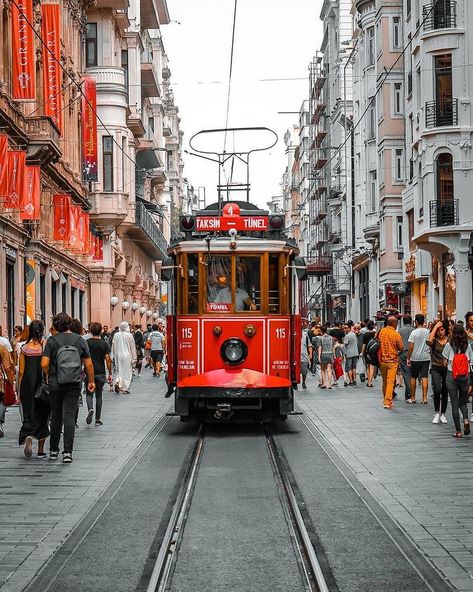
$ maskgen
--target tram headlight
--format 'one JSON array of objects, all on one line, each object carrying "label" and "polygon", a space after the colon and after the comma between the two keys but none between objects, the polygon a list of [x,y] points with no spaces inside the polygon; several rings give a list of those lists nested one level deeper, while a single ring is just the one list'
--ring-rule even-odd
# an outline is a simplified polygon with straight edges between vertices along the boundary
[{"label": "tram headlight", "polygon": [[220,349],[220,354],[225,363],[232,365],[238,365],[242,363],[246,358],[248,354],[248,349],[245,343],[240,340],[236,338],[232,338],[225,341],[222,345]]}]

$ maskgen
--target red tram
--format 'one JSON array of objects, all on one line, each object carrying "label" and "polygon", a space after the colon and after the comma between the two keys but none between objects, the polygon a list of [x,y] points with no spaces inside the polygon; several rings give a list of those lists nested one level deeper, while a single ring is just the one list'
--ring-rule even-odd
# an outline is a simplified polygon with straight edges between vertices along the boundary
[{"label": "red tram", "polygon": [[247,201],[212,205],[192,216],[180,217],[182,239],[170,245],[162,267],[162,280],[169,281],[167,326],[168,394],[174,394],[175,412],[184,421],[191,419],[285,419],[294,409],[294,390],[300,378],[301,325],[298,310],[299,281],[307,279],[305,263],[294,243],[284,235],[284,216],[270,215]]}]

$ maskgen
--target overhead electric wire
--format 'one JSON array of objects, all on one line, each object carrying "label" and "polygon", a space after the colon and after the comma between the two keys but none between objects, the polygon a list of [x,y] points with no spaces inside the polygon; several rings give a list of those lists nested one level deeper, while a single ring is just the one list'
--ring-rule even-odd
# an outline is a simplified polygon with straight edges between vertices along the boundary
[{"label": "overhead electric wire", "polygon": [[233,66],[234,48],[235,36],[236,24],[237,6],[238,0],[234,0],[233,24],[232,27],[232,36],[230,58],[229,71],[228,82],[227,97],[226,112],[225,125],[224,144],[223,151],[225,154],[227,133],[230,107],[231,89],[232,76]]}]

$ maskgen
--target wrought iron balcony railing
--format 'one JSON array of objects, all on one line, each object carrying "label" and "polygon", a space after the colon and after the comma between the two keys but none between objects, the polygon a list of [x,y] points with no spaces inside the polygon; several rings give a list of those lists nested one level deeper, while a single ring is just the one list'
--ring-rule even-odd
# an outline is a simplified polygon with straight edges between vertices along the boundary
[{"label": "wrought iron balcony railing", "polygon": [[457,15],[456,0],[437,0],[437,2],[433,2],[423,7],[424,23],[424,31],[429,31],[450,28],[455,28],[457,25]]},{"label": "wrought iron balcony railing", "polygon": [[434,200],[430,202],[430,228],[459,225],[458,199],[451,199],[453,200],[442,201]]},{"label": "wrought iron balcony railing", "polygon": [[135,219],[135,223],[143,229],[149,238],[161,253],[163,256],[167,253],[168,244],[157,224],[142,202],[136,202]]},{"label": "wrought iron balcony railing", "polygon": [[454,98],[450,98],[448,99],[444,99],[437,101],[426,102],[425,109],[426,127],[428,128],[458,125],[458,99]]}]

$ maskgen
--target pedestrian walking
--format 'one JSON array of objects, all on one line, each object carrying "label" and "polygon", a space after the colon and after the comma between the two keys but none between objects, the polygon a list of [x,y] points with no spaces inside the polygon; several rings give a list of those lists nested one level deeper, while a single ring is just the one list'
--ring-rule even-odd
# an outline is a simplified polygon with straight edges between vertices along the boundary
[{"label": "pedestrian walking", "polygon": [[321,335],[318,339],[319,343],[318,348],[318,357],[321,370],[321,383],[320,388],[326,389],[324,388],[332,389],[332,370],[334,359],[334,340],[332,336],[327,334],[327,330],[326,326],[321,326]]},{"label": "pedestrian walking", "polygon": [[321,334],[320,328],[315,322],[311,322],[311,329],[309,333],[312,342],[313,354],[311,364],[311,371],[312,375],[318,377],[318,386],[321,387],[321,375],[319,362],[318,358],[318,354],[319,338]]},{"label": "pedestrian walking", "polygon": [[145,344],[142,330],[140,325],[135,325],[135,331],[133,335],[134,337],[136,349],[137,356],[136,369],[137,376],[140,376],[142,368],[142,364],[144,355],[144,348]]},{"label": "pedestrian walking", "polygon": [[412,404],[416,403],[416,384],[418,379],[421,379],[422,391],[422,397],[421,404],[427,404],[428,388],[428,376],[431,356],[429,346],[426,344],[429,336],[429,331],[425,326],[425,317],[422,313],[415,316],[415,323],[416,327],[411,333],[408,339],[407,366],[410,366],[411,376],[410,383],[411,397],[407,402]]},{"label": "pedestrian walking", "polygon": [[345,386],[354,386],[357,384],[356,379],[356,370],[359,357],[358,342],[357,335],[347,323],[344,327],[345,336],[343,341],[345,350],[345,370],[348,381],[345,381]]},{"label": "pedestrian walking", "polygon": [[24,455],[27,460],[32,456],[33,439],[38,441],[37,458],[42,459],[47,457],[44,448],[45,442],[50,433],[48,423],[50,411],[50,404],[42,398],[35,396],[43,381],[42,378],[41,361],[43,353],[44,324],[38,320],[33,320],[29,326],[29,339],[21,348],[19,358],[18,387],[22,412],[22,423],[19,434],[19,445],[24,447]]},{"label": "pedestrian walking", "polygon": [[3,336],[2,327],[0,324],[0,345],[3,345],[7,350],[7,352],[11,354],[13,350],[10,342],[8,338]]},{"label": "pedestrian walking", "polygon": [[379,346],[379,356],[380,370],[382,378],[382,389],[385,409],[394,409],[393,396],[399,362],[398,355],[403,349],[403,342],[401,336],[397,331],[398,319],[394,316],[389,316],[387,320],[386,326],[380,330],[378,334]]},{"label": "pedestrian walking", "polygon": [[119,325],[119,332],[114,335],[111,349],[113,361],[115,368],[114,387],[117,394],[121,392],[124,394],[129,394],[133,375],[133,367],[136,362],[136,351],[135,342],[129,326],[128,322],[124,321]]},{"label": "pedestrian walking", "polygon": [[376,334],[375,327],[375,323],[370,320],[367,324],[366,330],[363,334],[361,353],[363,359],[366,366],[366,373],[367,387],[373,388],[373,382],[377,366],[371,364],[366,355],[366,349],[369,342],[374,338]]},{"label": "pedestrian walking", "polygon": [[403,379],[405,391],[405,400],[408,401],[411,397],[411,369],[407,362],[407,357],[409,346],[408,340],[414,329],[411,315],[406,314],[403,318],[402,323],[402,327],[400,327],[399,332],[403,341],[403,351],[399,355],[399,368]]},{"label": "pedestrian walking", "polygon": [[81,336],[71,332],[72,319],[67,314],[62,312],[53,317],[53,327],[58,333],[47,340],[41,363],[42,370],[47,375],[50,395],[51,413],[50,459],[54,460],[58,458],[59,452],[59,445],[62,427],[64,426],[64,439],[63,462],[70,464],[73,460],[72,456],[75,431],[75,420],[82,383],[82,363],[84,366],[88,381],[87,390],[92,393],[95,389],[93,365],[91,361],[87,343]]},{"label": "pedestrian walking", "polygon": [[165,351],[165,338],[162,325],[152,324],[152,330],[149,334],[147,339],[151,342],[150,353],[151,357],[153,366],[153,376],[160,377],[161,373],[161,368]]},{"label": "pedestrian walking", "polygon": [[0,438],[4,438],[4,430],[3,426],[5,422],[6,408],[4,402],[6,383],[7,381],[13,389],[15,378],[15,371],[13,361],[11,355],[6,346],[0,343]]},{"label": "pedestrian walking", "polygon": [[461,411],[463,422],[463,433],[467,436],[470,432],[470,424],[468,420],[468,410],[467,406],[468,392],[468,377],[470,364],[473,360],[473,350],[469,344],[466,332],[463,326],[457,324],[453,327],[451,336],[449,341],[443,349],[443,356],[447,361],[447,372],[446,383],[451,402],[452,416],[455,426],[456,431],[453,437],[462,439],[462,435],[459,411]]},{"label": "pedestrian walking", "polygon": [[[149,335],[152,330],[152,325],[147,323],[146,330],[143,334],[144,346],[144,358],[146,363],[144,369],[153,367],[151,356],[151,342],[149,339]],[[154,373],[154,367],[153,370]]]},{"label": "pedestrian walking", "polygon": [[433,327],[426,344],[430,347],[431,353],[431,370],[430,370],[434,402],[435,415],[432,421],[433,424],[446,424],[447,420],[445,415],[448,404],[448,393],[446,381],[447,373],[447,362],[443,355],[444,349],[448,342],[448,334],[449,326],[447,321],[438,321]]},{"label": "pedestrian walking", "polygon": [[302,323],[301,350],[301,355],[300,359],[301,367],[302,389],[307,389],[306,380],[310,363],[313,356],[313,349],[311,340],[309,334],[308,328],[308,324],[307,320],[303,320]]},{"label": "pedestrian walking", "polygon": [[88,413],[86,418],[86,422],[89,426],[92,422],[94,414],[93,402],[95,394],[95,426],[103,426],[102,416],[103,394],[103,389],[106,382],[111,382],[112,378],[112,368],[111,351],[107,341],[101,338],[102,327],[100,323],[95,322],[90,324],[91,337],[87,343],[94,370],[95,391],[91,392],[87,391],[86,398]]}]

